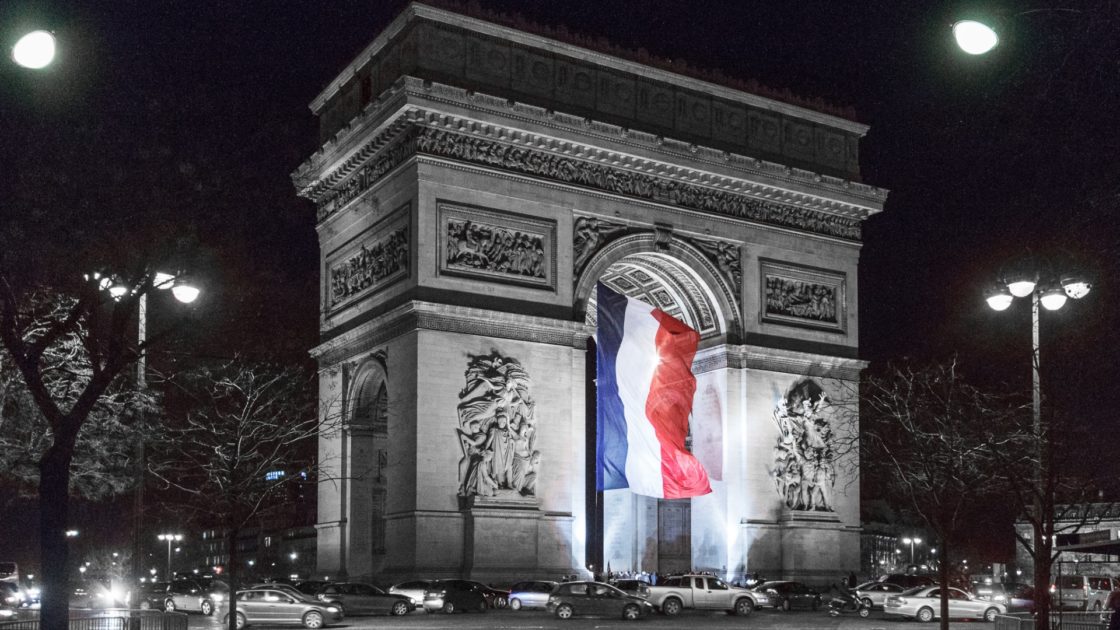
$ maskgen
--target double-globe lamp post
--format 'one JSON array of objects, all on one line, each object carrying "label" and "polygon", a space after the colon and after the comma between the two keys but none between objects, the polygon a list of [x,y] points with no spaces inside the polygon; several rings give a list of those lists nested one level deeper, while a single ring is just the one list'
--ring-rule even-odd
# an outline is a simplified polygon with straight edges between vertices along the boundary
[{"label": "double-globe lamp post", "polygon": [[184,537],[180,534],[176,534],[166,533],[164,534],[159,534],[157,539],[167,542],[167,580],[170,581],[173,579],[171,570],[172,552],[172,543],[181,541]]},{"label": "double-globe lamp post", "polygon": [[922,543],[922,539],[915,537],[913,538],[902,538],[902,543],[910,545],[910,563],[912,566],[915,562],[915,545],[919,545]]}]

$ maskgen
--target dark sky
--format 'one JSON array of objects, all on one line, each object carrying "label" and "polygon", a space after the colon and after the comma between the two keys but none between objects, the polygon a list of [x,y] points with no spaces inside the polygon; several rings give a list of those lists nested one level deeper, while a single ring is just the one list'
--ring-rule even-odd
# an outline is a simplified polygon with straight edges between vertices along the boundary
[{"label": "dark sky", "polygon": [[[885,211],[867,222],[859,276],[861,356],[870,360],[959,357],[966,370],[981,379],[1025,391],[1029,388],[1030,314],[1025,301],[998,315],[983,305],[983,290],[1002,265],[1025,254],[1082,266],[1094,274],[1095,288],[1088,298],[1045,316],[1042,334],[1046,394],[1112,446],[1116,412],[1108,401],[1118,378],[1117,321],[1112,278],[1116,276],[1118,241],[1114,208],[1120,186],[1116,165],[1120,138],[1120,25],[1103,0],[1080,3],[1080,12],[1038,12],[1008,18],[1004,44],[985,58],[971,58],[952,49],[948,25],[975,8],[963,2],[876,0],[841,1],[481,0],[479,6],[631,48],[852,108],[872,128],[861,144],[863,180],[891,190]],[[6,50],[19,26],[53,28],[62,43],[58,63],[47,72],[32,73],[4,64],[0,72],[0,212],[29,211],[4,200],[44,185],[39,211],[140,223],[152,213],[181,216],[206,255],[199,267],[207,292],[193,317],[196,341],[204,352],[265,351],[300,357],[317,341],[317,245],[311,204],[296,198],[288,176],[316,147],[316,126],[307,104],[405,5],[400,1],[199,1],[28,2],[8,0],[0,5],[0,34]],[[1048,6],[997,1],[982,3],[988,14]],[[168,180],[177,182],[174,194],[152,192]]]}]

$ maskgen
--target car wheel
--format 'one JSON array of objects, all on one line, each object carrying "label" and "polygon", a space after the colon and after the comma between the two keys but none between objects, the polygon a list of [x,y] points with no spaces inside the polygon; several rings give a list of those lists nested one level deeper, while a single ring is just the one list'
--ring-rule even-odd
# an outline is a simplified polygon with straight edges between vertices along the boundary
[{"label": "car wheel", "polygon": [[510,599],[510,608],[516,611],[521,609],[522,605],[521,601],[517,598]]},{"label": "car wheel", "polygon": [[140,602],[139,607],[142,610],[147,610],[151,609],[151,604],[149,601],[145,600]]},{"label": "car wheel", "polygon": [[630,620],[630,621],[639,619],[641,615],[641,611],[637,605],[630,604],[624,607],[622,614],[623,620]]},{"label": "car wheel", "polygon": [[569,619],[573,616],[574,612],[572,606],[568,604],[560,604],[557,608],[556,612],[556,616],[561,619]]},{"label": "car wheel", "polygon": [[790,611],[792,606],[791,602],[788,598],[781,600],[780,605],[780,609],[784,611]]},{"label": "car wheel", "polygon": [[456,611],[456,607],[454,603],[450,601],[447,601],[443,603],[442,611],[447,614],[451,614]]},{"label": "car wheel", "polygon": [[676,616],[682,611],[682,603],[679,599],[673,598],[669,598],[663,602],[661,608],[663,613],[668,616]]},{"label": "car wheel", "polygon": [[393,604],[391,611],[391,614],[395,616],[403,616],[409,612],[409,605],[403,601],[399,601]]},{"label": "car wheel", "polygon": [[934,612],[931,608],[923,607],[917,612],[916,619],[922,622],[929,622],[933,620],[934,616]]},{"label": "car wheel", "polygon": [[861,606],[858,613],[861,618],[867,618],[870,614],[870,607],[866,606]]},{"label": "car wheel", "polygon": [[873,603],[871,599],[869,598],[863,598],[861,601],[862,605],[868,609],[870,609],[873,607]]},{"label": "car wheel", "polygon": [[746,616],[751,614],[754,609],[754,604],[749,598],[741,598],[735,602],[733,614],[740,616]]},{"label": "car wheel", "polygon": [[176,606],[173,599],[169,599],[165,600],[163,608],[165,612],[176,612]]},{"label": "car wheel", "polygon": [[983,617],[986,622],[995,622],[996,618],[1000,612],[995,607],[985,610]]},{"label": "car wheel", "polygon": [[200,605],[200,610],[202,614],[208,616],[212,615],[214,611],[214,607],[212,602],[208,600],[203,600]]},{"label": "car wheel", "polygon": [[[238,630],[244,628],[247,624],[246,617],[242,613],[238,612],[235,616],[235,625]],[[228,615],[226,621],[228,626]]]},{"label": "car wheel", "polygon": [[304,616],[302,621],[305,628],[314,629],[322,628],[324,620],[322,614],[316,611],[309,611]]}]

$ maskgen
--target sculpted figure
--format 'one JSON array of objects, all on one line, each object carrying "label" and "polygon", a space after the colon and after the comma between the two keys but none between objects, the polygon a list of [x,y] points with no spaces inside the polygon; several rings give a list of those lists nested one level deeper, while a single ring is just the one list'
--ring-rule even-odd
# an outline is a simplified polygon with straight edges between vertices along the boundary
[{"label": "sculpted figure", "polygon": [[778,435],[773,451],[774,462],[773,475],[778,492],[788,508],[800,510],[833,511],[833,488],[835,481],[834,455],[831,442],[833,435],[831,427],[822,412],[828,401],[828,396],[817,383],[809,379],[803,379],[795,384],[775,407],[774,418],[778,428]]}]

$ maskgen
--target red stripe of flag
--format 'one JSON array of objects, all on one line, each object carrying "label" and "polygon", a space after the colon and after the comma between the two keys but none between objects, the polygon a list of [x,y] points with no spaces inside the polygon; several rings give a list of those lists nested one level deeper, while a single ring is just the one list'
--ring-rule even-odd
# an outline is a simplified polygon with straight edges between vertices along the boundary
[{"label": "red stripe of flag", "polygon": [[700,337],[699,333],[659,309],[654,309],[651,314],[660,324],[655,340],[659,361],[654,373],[646,406],[645,413],[655,430],[656,436],[661,445],[662,474],[664,486],[664,498],[673,499],[704,495],[711,492],[708,476],[700,463],[685,448],[689,418],[696,386],[696,380],[691,368]]}]

